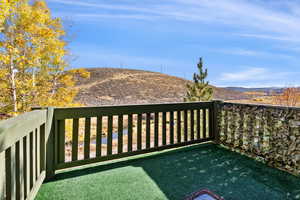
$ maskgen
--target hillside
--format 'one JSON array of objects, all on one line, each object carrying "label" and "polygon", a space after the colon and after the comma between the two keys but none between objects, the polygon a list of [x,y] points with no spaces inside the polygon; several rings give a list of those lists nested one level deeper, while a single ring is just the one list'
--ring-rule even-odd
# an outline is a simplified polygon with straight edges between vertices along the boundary
[{"label": "hillside", "polygon": [[[153,103],[174,102],[182,102],[184,96],[186,92],[186,85],[189,81],[184,79],[160,73],[138,70],[111,68],[89,68],[87,69],[91,74],[90,79],[86,79],[78,78],[78,84],[77,86],[80,90],[76,98],[76,100],[87,106],[122,104]],[[217,88],[213,87],[215,91],[215,97],[213,98],[226,100],[233,99],[239,99],[248,98],[243,93],[222,88]]]},{"label": "hillside", "polygon": [[267,94],[265,95],[275,94],[279,94],[283,92],[284,88],[274,87],[258,88],[253,88],[237,87],[225,87],[225,89],[227,89],[240,92],[261,92]]}]

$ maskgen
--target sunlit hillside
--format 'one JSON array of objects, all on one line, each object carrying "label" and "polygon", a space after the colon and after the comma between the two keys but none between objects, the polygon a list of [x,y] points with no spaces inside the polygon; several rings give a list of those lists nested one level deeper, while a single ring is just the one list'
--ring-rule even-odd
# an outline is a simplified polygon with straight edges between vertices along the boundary
[{"label": "sunlit hillside", "polygon": [[[186,85],[189,81],[181,78],[160,73],[147,71],[127,69],[109,68],[90,68],[86,70],[90,72],[90,79],[79,78],[79,82],[77,87],[81,90],[76,97],[76,100],[85,105],[90,106],[110,104],[124,104],[147,103],[179,102],[182,102],[184,97],[186,94]],[[227,100],[236,99],[244,99],[249,96],[240,92],[234,91],[227,89],[214,87],[214,98],[217,99]]]}]

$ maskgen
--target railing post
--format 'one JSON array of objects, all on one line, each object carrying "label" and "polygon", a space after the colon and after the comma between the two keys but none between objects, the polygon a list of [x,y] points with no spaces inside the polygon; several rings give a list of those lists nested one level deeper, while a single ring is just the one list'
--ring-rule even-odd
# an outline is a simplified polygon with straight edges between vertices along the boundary
[{"label": "railing post", "polygon": [[47,114],[46,133],[46,140],[45,138],[46,144],[46,180],[52,179],[55,174],[55,162],[54,164],[55,156],[55,149],[54,126],[54,108],[49,106]]},{"label": "railing post", "polygon": [[212,116],[213,122],[213,127],[212,125],[213,133],[213,141],[217,144],[219,144],[220,133],[219,130],[219,121],[217,121],[221,119],[218,118],[219,112],[221,112],[220,108],[222,103],[224,102],[219,100],[214,100],[213,103],[213,118]]}]

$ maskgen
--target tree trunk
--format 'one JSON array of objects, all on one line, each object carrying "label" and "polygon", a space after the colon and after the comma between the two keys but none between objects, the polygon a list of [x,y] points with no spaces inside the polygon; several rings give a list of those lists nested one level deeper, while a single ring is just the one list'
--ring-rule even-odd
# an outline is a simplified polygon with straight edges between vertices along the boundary
[{"label": "tree trunk", "polygon": [[15,70],[13,62],[13,59],[11,55],[10,68],[10,76],[11,82],[12,96],[13,110],[15,113],[18,112],[17,101],[17,93],[16,89],[15,76]]}]

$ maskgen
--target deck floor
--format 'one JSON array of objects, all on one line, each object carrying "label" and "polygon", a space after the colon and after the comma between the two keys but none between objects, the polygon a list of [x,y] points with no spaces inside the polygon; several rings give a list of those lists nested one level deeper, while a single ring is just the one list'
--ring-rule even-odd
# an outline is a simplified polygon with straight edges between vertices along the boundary
[{"label": "deck floor", "polygon": [[300,199],[300,178],[270,167],[234,152],[229,151],[213,144],[204,144],[160,153],[154,153],[124,160],[103,163],[96,166],[88,167],[66,171],[57,175],[54,180],[43,184],[36,198],[39,200],[58,200],[62,199],[67,200],[82,200],[86,199],[109,200],[136,200],[157,200],[161,199],[180,200],[192,193],[200,189],[208,189],[221,196],[226,200],[250,200],[254,199],[267,200],[271,200]]}]

